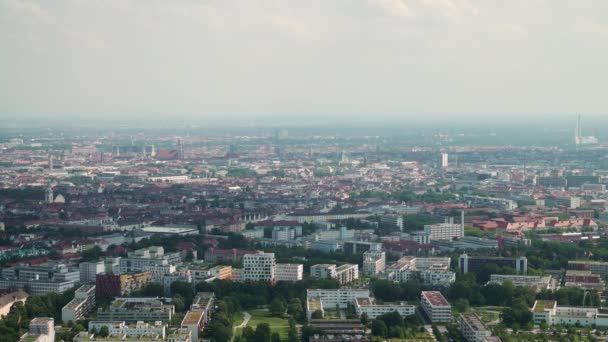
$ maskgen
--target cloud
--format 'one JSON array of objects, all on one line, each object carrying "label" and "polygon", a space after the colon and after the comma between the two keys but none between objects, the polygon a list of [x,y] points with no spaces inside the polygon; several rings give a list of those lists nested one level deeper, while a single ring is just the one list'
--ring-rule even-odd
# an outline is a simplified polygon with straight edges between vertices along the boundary
[{"label": "cloud", "polygon": [[396,17],[408,17],[412,15],[410,8],[406,4],[404,0],[371,0],[372,4],[377,6],[389,14]]}]

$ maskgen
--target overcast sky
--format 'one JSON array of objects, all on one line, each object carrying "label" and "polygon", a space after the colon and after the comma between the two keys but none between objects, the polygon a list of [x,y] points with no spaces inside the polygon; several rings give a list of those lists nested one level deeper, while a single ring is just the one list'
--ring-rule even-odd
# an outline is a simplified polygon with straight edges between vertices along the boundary
[{"label": "overcast sky", "polygon": [[573,115],[578,112],[588,117],[608,115],[608,0],[219,0],[0,0],[0,116],[11,117],[63,115],[89,117],[161,116],[191,118],[313,117],[318,118],[355,116],[375,119],[392,118],[479,116],[490,119],[510,114],[524,116]]}]

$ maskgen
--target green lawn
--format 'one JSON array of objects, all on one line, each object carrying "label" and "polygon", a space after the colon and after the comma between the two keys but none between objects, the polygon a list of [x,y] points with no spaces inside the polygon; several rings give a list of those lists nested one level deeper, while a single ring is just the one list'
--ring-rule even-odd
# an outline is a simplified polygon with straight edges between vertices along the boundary
[{"label": "green lawn", "polygon": [[240,325],[243,321],[243,316],[242,312],[237,312],[233,314],[233,325],[236,326]]},{"label": "green lawn", "polygon": [[[263,310],[252,310],[248,311],[252,316],[247,326],[255,329],[258,324],[263,323],[268,323],[270,326],[272,332],[278,332],[282,339],[286,339],[288,335],[288,331],[289,327],[288,321],[289,320],[271,316],[270,312]],[[236,329],[236,336],[238,336],[242,333],[242,329]],[[242,321],[242,317],[241,320],[236,325],[240,324]]]}]

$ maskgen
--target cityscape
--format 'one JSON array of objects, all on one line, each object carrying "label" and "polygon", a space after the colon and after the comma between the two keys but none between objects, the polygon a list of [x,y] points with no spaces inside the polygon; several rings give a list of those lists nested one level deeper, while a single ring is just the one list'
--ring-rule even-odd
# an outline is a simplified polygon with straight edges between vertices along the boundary
[{"label": "cityscape", "polygon": [[608,342],[608,100],[604,87],[608,76],[608,1],[522,0],[499,1],[483,0],[256,0],[0,0],[0,247],[0,342],[520,342]]}]

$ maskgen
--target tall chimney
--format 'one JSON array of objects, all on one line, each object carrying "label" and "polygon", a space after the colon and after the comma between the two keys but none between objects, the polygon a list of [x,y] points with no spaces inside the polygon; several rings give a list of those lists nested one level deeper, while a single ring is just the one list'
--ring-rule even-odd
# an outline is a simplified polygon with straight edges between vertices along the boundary
[{"label": "tall chimney", "polygon": [[464,237],[464,208],[461,212],[461,237]]}]

